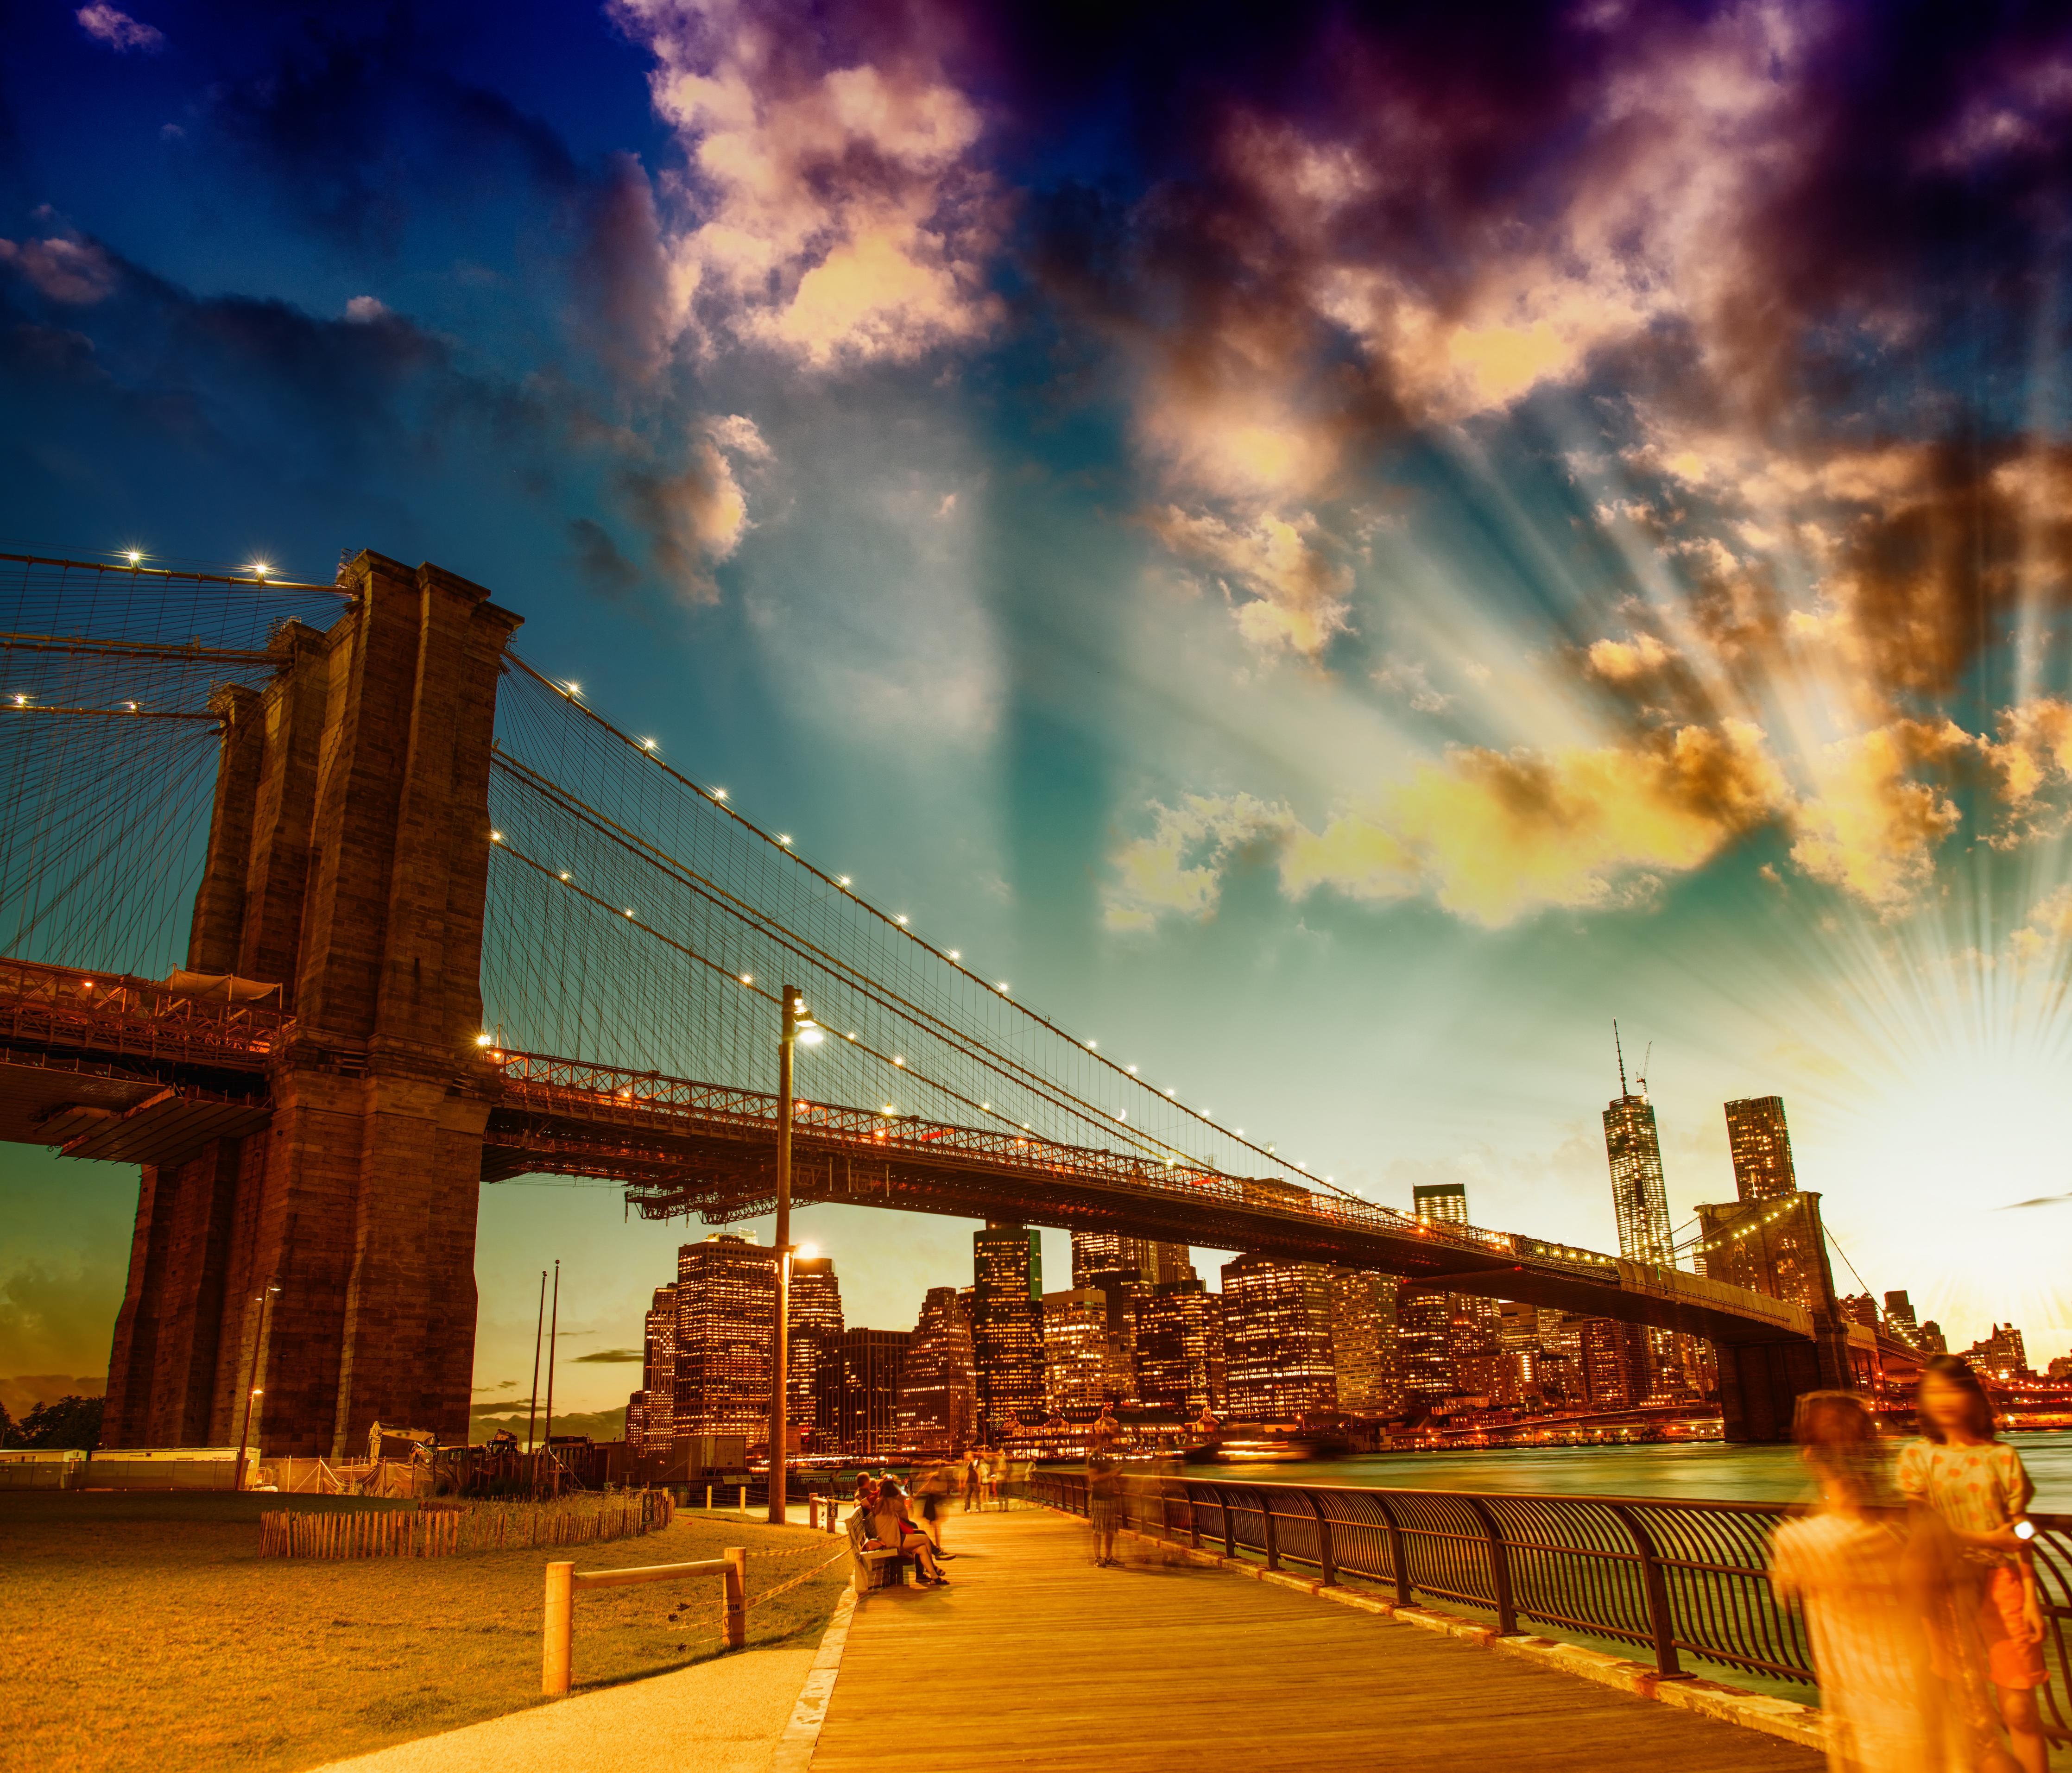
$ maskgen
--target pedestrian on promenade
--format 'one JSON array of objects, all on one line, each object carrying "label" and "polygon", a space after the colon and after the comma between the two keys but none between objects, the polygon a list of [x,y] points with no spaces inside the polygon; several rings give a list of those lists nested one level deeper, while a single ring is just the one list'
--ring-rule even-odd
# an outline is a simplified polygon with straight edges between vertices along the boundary
[{"label": "pedestrian on promenade", "polygon": [[915,1495],[919,1504],[922,1529],[930,1536],[939,1554],[943,1555],[943,1516],[948,1512],[948,1502],[956,1480],[951,1469],[946,1463],[939,1462],[925,1468],[916,1482]]},{"label": "pedestrian on promenade", "polygon": [[968,1448],[964,1457],[963,1479],[964,1512],[972,1512],[978,1504],[980,1495],[980,1479],[978,1458],[976,1450]]},{"label": "pedestrian on promenade", "polygon": [[1121,1476],[1119,1463],[1104,1445],[1097,1442],[1089,1454],[1086,1468],[1089,1518],[1094,1536],[1096,1567],[1118,1567],[1114,1541],[1122,1523]]},{"label": "pedestrian on promenade", "polygon": [[1938,1518],[1957,1545],[1959,1610],[1977,1636],[2016,1767],[2024,1773],[2048,1773],[2048,1746],[2037,1693],[2049,1680],[2043,1649],[2045,1629],[2029,1542],[2034,1532],[2026,1516],[2035,1488],[2016,1449],[1997,1439],[1992,1404],[1972,1368],[1961,1358],[1942,1354],[1926,1362],[1919,1386],[1917,1414],[1922,1437],[1903,1450],[1898,1467],[1899,1489],[1916,1512]]},{"label": "pedestrian on promenade", "polygon": [[1816,1513],[1779,1526],[1773,1542],[1770,1582],[1779,1599],[1798,1599],[1804,1613],[1827,1724],[1827,1756],[1830,1773],[1959,1773],[1982,1766],[1974,1743],[1988,1740],[1967,1726],[1977,1711],[1937,1674],[1933,1619],[1947,1611],[1955,1548],[1939,1530],[1915,1535],[1893,1501],[1874,1419],[1853,1395],[1826,1391],[1802,1396],[1794,1414],[1794,1437],[1820,1493]]},{"label": "pedestrian on promenade", "polygon": [[887,1478],[877,1487],[877,1511],[873,1522],[876,1537],[886,1548],[896,1549],[915,1560],[921,1586],[948,1586],[936,1563],[933,1543],[909,1517],[904,1492],[895,1481]]}]

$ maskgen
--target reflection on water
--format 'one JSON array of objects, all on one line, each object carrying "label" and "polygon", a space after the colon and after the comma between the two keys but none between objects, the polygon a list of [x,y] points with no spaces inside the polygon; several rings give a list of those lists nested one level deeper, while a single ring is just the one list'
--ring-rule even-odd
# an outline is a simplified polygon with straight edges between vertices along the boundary
[{"label": "reflection on water", "polygon": [[[1367,1487],[1659,1496],[1692,1499],[1811,1501],[1814,1495],[1794,1446],[1734,1446],[1716,1443],[1364,1454],[1327,1462],[1186,1467],[1184,1476]],[[2072,1433],[2012,1433],[2003,1438],[2017,1448],[2037,1486],[2037,1512],[2072,1513]]]}]

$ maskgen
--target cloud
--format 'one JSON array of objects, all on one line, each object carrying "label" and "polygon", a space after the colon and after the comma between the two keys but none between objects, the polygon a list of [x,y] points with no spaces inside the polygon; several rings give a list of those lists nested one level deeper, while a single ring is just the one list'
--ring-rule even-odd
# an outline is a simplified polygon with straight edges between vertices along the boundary
[{"label": "cloud", "polygon": [[12,1364],[47,1372],[76,1372],[97,1363],[105,1367],[109,1331],[122,1297],[122,1273],[101,1260],[67,1268],[32,1257],[20,1262],[0,1279],[0,1343]]},{"label": "cloud", "polygon": [[76,12],[76,19],[88,35],[122,54],[134,50],[155,54],[167,46],[164,33],[121,12],[103,0],[94,0]]},{"label": "cloud", "polygon": [[1673,651],[1653,636],[1642,632],[1621,641],[1602,638],[1589,644],[1586,655],[1588,667],[1593,674],[1609,682],[1622,685],[1655,674],[1667,666],[1675,656]]},{"label": "cloud", "polygon": [[345,306],[345,318],[350,322],[364,324],[373,323],[389,317],[391,311],[378,298],[371,295],[360,295],[349,298]]},{"label": "cloud", "polygon": [[614,600],[625,598],[638,585],[640,577],[639,569],[621,553],[610,534],[599,524],[587,516],[571,520],[566,528],[575,570],[586,587],[596,594]]},{"label": "cloud", "polygon": [[1962,821],[1960,810],[1944,791],[1913,773],[1921,765],[1940,765],[1975,749],[1975,741],[1951,722],[1900,722],[1827,744],[1812,758],[1813,791],[1796,808],[1791,859],[1814,878],[1841,888],[1873,907],[1891,912],[1906,904],[1932,878],[1937,845]]},{"label": "cloud", "polygon": [[1212,513],[1167,506],[1146,514],[1145,524],[1171,551],[1207,569],[1231,603],[1240,632],[1264,652],[1285,648],[1314,659],[1347,626],[1347,600],[1354,582],[1350,569],[1333,556],[1330,545],[1311,514],[1262,512],[1248,522],[1232,523]]},{"label": "cloud", "polygon": [[639,1363],[645,1360],[643,1351],[637,1348],[621,1347],[594,1351],[578,1356],[577,1364],[622,1364]]},{"label": "cloud", "polygon": [[1392,656],[1371,674],[1378,686],[1402,697],[1416,713],[1441,714],[1452,707],[1453,697],[1435,688],[1430,682],[1428,665],[1421,661],[1402,660]]},{"label": "cloud", "polygon": [[615,0],[614,16],[657,60],[650,84],[657,113],[677,131],[689,162],[683,201],[697,216],[668,238],[673,311],[679,324],[707,342],[719,331],[820,368],[873,361],[909,361],[943,346],[972,343],[993,331],[1004,311],[985,280],[1001,223],[997,191],[972,153],[984,126],[977,107],[946,77],[931,46],[936,22],[923,17],[903,32],[887,24],[883,43],[838,48],[820,19],[802,8],[728,0],[703,6],[678,0]]},{"label": "cloud", "polygon": [[13,268],[48,300],[70,306],[90,306],[105,301],[117,286],[118,271],[109,255],[95,241],[53,237],[39,241],[14,241],[0,238],[0,265]]},{"label": "cloud", "polygon": [[1271,848],[1294,828],[1287,809],[1240,794],[1227,797],[1187,796],[1174,806],[1154,805],[1153,832],[1123,846],[1113,859],[1113,877],[1104,896],[1104,916],[1108,928],[1119,931],[1146,931],[1168,914],[1199,921],[1212,917],[1220,898],[1223,874],[1238,852],[1264,844]]},{"label": "cloud", "polygon": [[1118,850],[1107,905],[1110,928],[1146,929],[1166,914],[1202,919],[1213,913],[1230,861],[1249,846],[1265,846],[1277,857],[1282,893],[1296,901],[1319,889],[1373,903],[1424,895],[1462,919],[1497,928],[1550,907],[1607,909],[1648,901],[1667,876],[1697,870],[1738,837],[1788,814],[1793,796],[1758,728],[1732,720],[1713,728],[1689,726],[1625,744],[1541,752],[1457,747],[1309,830],[1285,808],[1249,797],[1189,796],[1174,807],[1154,807],[1153,832]]},{"label": "cloud", "polygon": [[736,471],[738,463],[758,467],[771,462],[771,452],[753,421],[739,414],[705,422],[684,467],[672,475],[637,467],[622,471],[620,484],[631,514],[646,533],[656,570],[693,603],[713,603],[720,595],[712,569],[733,555],[750,524],[746,495]]}]

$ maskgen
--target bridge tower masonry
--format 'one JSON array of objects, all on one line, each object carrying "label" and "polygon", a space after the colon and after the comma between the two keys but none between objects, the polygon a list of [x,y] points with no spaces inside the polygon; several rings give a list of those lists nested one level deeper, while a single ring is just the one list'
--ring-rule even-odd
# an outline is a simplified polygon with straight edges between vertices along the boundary
[{"label": "bridge tower masonry", "polygon": [[262,693],[229,689],[216,701],[224,726],[209,841],[190,936],[189,970],[278,988],[291,1022],[269,1066],[269,1100],[241,1134],[218,1137],[181,1163],[144,1166],[130,1272],[111,1351],[105,1445],[235,1445],[249,1388],[259,1388],[252,1438],[269,1454],[346,1456],[377,1419],[467,1438],[477,1296],[472,1270],[483,1141],[493,1078],[475,1042],[481,1026],[479,967],[491,837],[487,802],[496,686],[516,617],[470,582],[429,564],[413,569],[369,551],[344,570],[352,603],[327,634],[291,623],[277,636],[278,673]]}]

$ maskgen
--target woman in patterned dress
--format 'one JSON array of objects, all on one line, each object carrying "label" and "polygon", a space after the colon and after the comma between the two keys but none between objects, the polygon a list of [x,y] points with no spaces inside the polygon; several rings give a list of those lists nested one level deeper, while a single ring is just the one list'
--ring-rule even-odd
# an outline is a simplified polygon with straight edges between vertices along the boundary
[{"label": "woman in patterned dress", "polygon": [[1910,1504],[1938,1516],[1959,1547],[1963,1598],[1968,1605],[2014,1758],[2022,1773],[2048,1773],[2048,1749],[2037,1695],[2048,1679],[2043,1652],[2045,1627],[2029,1545],[2015,1529],[2025,1522],[2034,1487],[2016,1450],[1996,1439],[1991,1402],[1970,1365],[1958,1357],[1937,1355],[1926,1364],[1920,1384],[1918,1416],[1922,1437],[1904,1450],[1899,1463],[1898,1487]]}]

